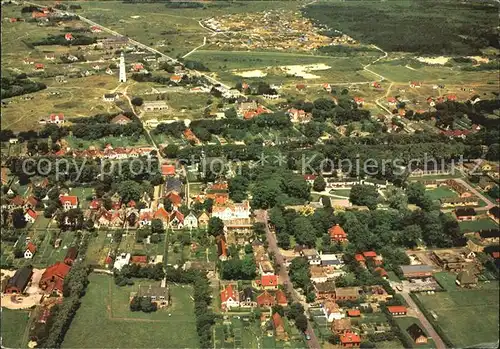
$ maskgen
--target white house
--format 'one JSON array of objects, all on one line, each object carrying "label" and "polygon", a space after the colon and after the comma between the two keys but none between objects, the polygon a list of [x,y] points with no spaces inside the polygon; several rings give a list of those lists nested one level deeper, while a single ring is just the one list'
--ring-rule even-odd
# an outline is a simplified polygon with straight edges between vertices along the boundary
[{"label": "white house", "polygon": [[320,265],[321,263],[321,259],[319,253],[314,249],[305,249],[300,252],[301,256],[305,257],[310,265]]},{"label": "white house", "polygon": [[184,227],[191,229],[193,228],[197,228],[198,226],[198,221],[197,217],[192,213],[194,212],[190,212],[184,219]]},{"label": "white house", "polygon": [[65,120],[64,119],[64,114],[60,113],[58,114],[50,114],[49,119],[47,122],[49,123],[56,124],[64,124]]},{"label": "white house", "polygon": [[32,242],[28,242],[26,249],[24,253],[24,258],[27,259],[31,259],[34,255],[36,251],[36,247]]},{"label": "white house", "polygon": [[118,256],[117,256],[113,266],[115,268],[113,269],[121,270],[124,266],[129,264],[131,256],[130,253],[122,253]]},{"label": "white house", "polygon": [[232,284],[229,284],[220,292],[221,306],[222,309],[227,311],[234,307],[239,307],[240,302],[239,301],[239,297],[238,292],[237,292]]},{"label": "white house", "polygon": [[29,208],[25,214],[25,220],[29,223],[34,223],[37,217],[37,216],[36,212]]},{"label": "white house", "polygon": [[224,220],[243,219],[249,219],[251,214],[249,202],[246,200],[241,203],[235,203],[230,205],[224,206],[214,206],[212,210],[212,216],[217,217],[224,221]]}]

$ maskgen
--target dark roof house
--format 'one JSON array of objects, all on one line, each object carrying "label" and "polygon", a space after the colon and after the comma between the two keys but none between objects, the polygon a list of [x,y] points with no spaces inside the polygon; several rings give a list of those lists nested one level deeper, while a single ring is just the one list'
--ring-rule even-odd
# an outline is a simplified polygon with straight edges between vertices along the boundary
[{"label": "dark roof house", "polygon": [[17,270],[16,272],[8,281],[4,291],[6,294],[10,294],[14,293],[18,294],[22,293],[28,284],[30,280],[33,273],[32,266],[27,266]]}]

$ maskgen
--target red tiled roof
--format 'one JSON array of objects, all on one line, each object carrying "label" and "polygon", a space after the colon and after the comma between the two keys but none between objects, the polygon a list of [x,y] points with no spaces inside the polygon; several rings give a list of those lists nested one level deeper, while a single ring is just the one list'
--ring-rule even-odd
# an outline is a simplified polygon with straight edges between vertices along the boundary
[{"label": "red tiled roof", "polygon": [[263,293],[256,297],[258,298],[256,298],[258,306],[262,305],[267,304],[273,304],[275,303],[275,299],[269,292],[265,291]]},{"label": "red tiled roof", "polygon": [[262,275],[261,280],[262,286],[266,287],[271,286],[277,286],[278,284],[278,276],[276,275]]},{"label": "red tiled roof", "polygon": [[113,258],[109,255],[108,255],[105,260],[105,264],[109,264],[108,265],[112,263],[113,262]]},{"label": "red tiled roof", "polygon": [[66,275],[67,275],[71,268],[70,266],[62,262],[59,261],[54,264],[50,266],[46,269],[42,275],[40,282],[51,282],[56,277],[54,288],[62,292],[63,282]]},{"label": "red tiled roof", "polygon": [[340,342],[343,344],[347,344],[360,343],[360,338],[357,334],[349,332],[347,332],[345,333],[340,335]]},{"label": "red tiled roof", "polygon": [[304,179],[307,180],[313,180],[317,177],[315,175],[311,174],[306,174],[305,176],[304,174]]},{"label": "red tiled roof", "polygon": [[356,261],[360,262],[365,261],[365,259],[362,254],[356,254],[355,257]]},{"label": "red tiled roof", "polygon": [[60,196],[60,199],[59,197],[61,204],[65,205],[64,204],[65,202],[69,202],[72,206],[74,206],[78,204],[78,197],[76,196],[65,195],[67,196],[62,195],[64,196]]},{"label": "red tiled roof", "polygon": [[32,254],[35,253],[37,249],[35,245],[31,242],[29,242],[26,247],[26,250],[29,250]]},{"label": "red tiled roof", "polygon": [[405,313],[407,312],[407,308],[404,306],[387,306],[388,311],[391,313]]},{"label": "red tiled roof", "polygon": [[285,294],[286,293],[281,290],[278,290],[276,293],[276,297],[277,303],[281,305],[282,304],[287,304],[287,299]]},{"label": "red tiled roof", "polygon": [[71,33],[67,33],[65,34],[65,38],[66,40],[70,40],[74,39]]},{"label": "red tiled roof", "polygon": [[357,317],[361,315],[360,310],[356,309],[349,309],[347,312],[348,316],[353,317]]},{"label": "red tiled roof", "polygon": [[132,256],[131,259],[131,263],[142,264],[146,264],[147,262],[147,256]]},{"label": "red tiled roof", "polygon": [[170,175],[175,175],[176,170],[175,165],[166,164],[162,164],[161,169],[162,176],[163,175],[165,176]]},{"label": "red tiled roof", "polygon": [[180,82],[182,80],[182,76],[178,75],[175,75],[171,76],[170,80],[174,82]]},{"label": "red tiled roof", "polygon": [[93,199],[89,205],[90,209],[96,209],[100,208],[101,204],[101,201],[97,199]]},{"label": "red tiled roof", "polygon": [[153,218],[156,219],[167,219],[168,221],[169,215],[167,211],[166,211],[164,207],[161,207],[154,213]]},{"label": "red tiled roof", "polygon": [[64,120],[64,114],[62,113],[60,113],[57,115],[53,113],[52,115],[51,113],[49,117],[51,121],[55,121],[56,120],[56,116],[57,116],[59,120]]},{"label": "red tiled roof", "polygon": [[28,209],[26,213],[32,218],[35,219],[37,218],[37,216],[36,212],[31,209]]},{"label": "red tiled roof", "polygon": [[173,220],[175,217],[181,223],[185,222],[184,221],[184,216],[180,211],[174,210],[171,215],[170,218],[170,220]]},{"label": "red tiled roof", "polygon": [[274,326],[276,328],[280,327],[284,327],[284,323],[282,318],[279,313],[274,313],[272,317]]},{"label": "red tiled roof", "polygon": [[225,289],[220,292],[220,294],[221,302],[224,303],[231,298],[231,299],[235,300],[237,299],[237,295],[235,289],[234,291],[233,286],[232,284],[228,284]]},{"label": "red tiled roof", "polygon": [[15,197],[11,199],[11,204],[13,204],[17,206],[22,206],[24,204],[24,200],[18,195],[16,196]]},{"label": "red tiled roof", "polygon": [[387,271],[384,268],[378,267],[373,270],[381,275],[379,276],[385,277],[383,276],[388,276],[388,275]]},{"label": "red tiled roof", "polygon": [[335,224],[337,225],[331,227],[328,231],[330,235],[331,238],[338,237],[338,236],[342,237],[346,237],[347,235],[343,229],[339,224]]},{"label": "red tiled roof", "polygon": [[173,205],[178,206],[182,203],[182,199],[180,195],[176,193],[172,192],[167,197]]},{"label": "red tiled roof", "polygon": [[364,253],[363,251],[363,256],[367,258],[373,258],[377,256],[376,252],[372,251],[365,251]]}]

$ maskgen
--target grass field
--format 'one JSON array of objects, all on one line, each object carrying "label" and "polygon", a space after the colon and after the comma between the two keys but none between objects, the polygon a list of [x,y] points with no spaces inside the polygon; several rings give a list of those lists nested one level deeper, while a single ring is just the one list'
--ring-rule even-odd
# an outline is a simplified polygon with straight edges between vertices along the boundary
[{"label": "grass field", "polygon": [[[408,327],[415,323],[417,324],[425,331],[422,325],[418,319],[413,317],[396,317],[395,320],[401,330],[409,340],[411,342],[413,342],[412,338],[411,338],[406,330]],[[413,347],[416,348],[436,348],[436,347],[433,340],[429,338],[428,337],[428,342],[425,344],[418,344],[413,343]]]},{"label": "grass field", "polygon": [[[198,50],[189,57],[191,59],[203,62],[211,71],[217,72],[218,76],[224,81],[231,84],[244,80],[250,82],[264,79],[270,83],[289,85],[293,85],[299,82],[314,84],[320,84],[326,82],[357,82],[368,81],[373,78],[362,71],[362,66],[367,63],[374,60],[373,56],[369,57],[350,57],[336,58],[325,56],[292,53],[274,52],[219,51],[202,50]],[[323,70],[315,70],[310,72],[320,78],[315,79],[305,79],[298,77],[288,76],[282,71],[272,67],[276,67],[290,65],[307,65],[310,64],[325,64],[331,68]],[[261,70],[267,73],[266,78],[244,78],[235,74],[254,69]]]},{"label": "grass field", "polygon": [[484,218],[486,219],[479,219],[475,221],[472,221],[460,222],[459,225],[462,232],[473,232],[481,230],[498,228],[498,224],[496,223],[492,220],[488,218]]},{"label": "grass field", "polygon": [[477,345],[483,343],[498,341],[498,335],[499,317],[498,313],[499,299],[499,291],[497,283],[480,283],[478,288],[474,289],[462,289],[455,285],[455,275],[451,273],[436,273],[434,277],[446,288],[446,292],[437,292],[433,295],[429,295],[422,293],[416,294],[428,311],[432,310],[436,313],[438,317],[436,321],[452,342],[457,347],[465,347]]},{"label": "grass field", "polygon": [[136,291],[139,283],[149,284],[149,282],[141,280],[134,285],[121,288],[115,285],[112,278],[108,276],[92,274],[89,278],[90,282],[86,293],[62,345],[63,348],[95,348],[104,346],[112,348],[147,348],[162,347],[166,348],[195,347],[199,345],[196,331],[191,287],[170,285],[172,297],[172,306],[150,314],[139,312],[131,313],[128,307],[130,292]]},{"label": "grass field", "polygon": [[1,321],[2,325],[0,328],[1,346],[4,348],[18,348],[25,347],[28,343],[24,343],[25,337],[25,331],[29,321],[29,311],[21,310],[12,310],[4,308],[1,308]]},{"label": "grass field", "polygon": [[458,196],[458,194],[452,190],[448,188],[444,187],[440,187],[435,189],[430,190],[426,190],[426,193],[430,198],[434,200],[438,200],[444,198],[453,198]]}]

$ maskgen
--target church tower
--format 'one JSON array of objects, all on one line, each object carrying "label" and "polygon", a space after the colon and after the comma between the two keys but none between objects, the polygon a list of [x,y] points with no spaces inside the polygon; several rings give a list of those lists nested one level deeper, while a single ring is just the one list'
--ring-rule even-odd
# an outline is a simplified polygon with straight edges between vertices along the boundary
[{"label": "church tower", "polygon": [[125,60],[123,52],[122,52],[120,57],[119,70],[119,82],[126,82],[126,73]]}]

